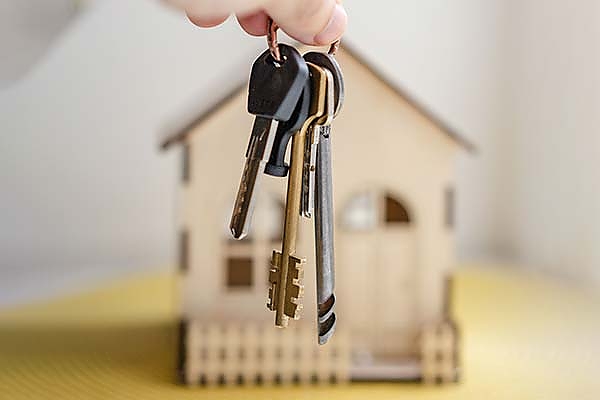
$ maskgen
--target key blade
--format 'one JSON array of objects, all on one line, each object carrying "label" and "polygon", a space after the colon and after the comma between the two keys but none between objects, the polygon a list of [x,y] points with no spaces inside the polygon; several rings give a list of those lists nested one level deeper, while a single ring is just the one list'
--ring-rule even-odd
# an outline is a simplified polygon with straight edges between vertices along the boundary
[{"label": "key blade", "polygon": [[315,229],[316,259],[317,285],[317,299],[319,304],[325,303],[333,294],[334,290],[334,279],[335,275],[334,262],[334,232],[333,209],[333,192],[331,172],[331,160],[330,137],[328,137],[329,131],[328,127],[324,127],[323,132],[317,154],[317,172],[316,170],[317,183],[315,200],[316,204]]},{"label": "key blade", "polygon": [[288,273],[286,287],[284,313],[287,317],[294,319],[299,319],[302,306],[302,299],[304,294],[303,275],[305,260],[291,255],[288,262]]},{"label": "key blade", "polygon": [[284,225],[281,256],[279,260],[280,270],[274,277],[275,282],[273,294],[275,295],[275,326],[286,327],[290,318],[299,318],[300,302],[302,295],[302,278],[303,260],[295,256],[298,231],[300,206],[302,191],[302,178],[303,160],[307,130],[314,120],[323,115],[325,99],[324,92],[326,88],[326,76],[316,67],[308,64],[310,72],[311,92],[310,113],[300,130],[293,135],[291,148]]},{"label": "key blade", "polygon": [[261,117],[256,117],[254,123],[248,147],[246,153],[246,158],[229,226],[232,235],[235,239],[240,240],[247,236],[250,228],[251,220],[254,211],[256,199],[256,194],[258,190],[265,166],[271,151],[275,134],[279,123],[275,120]]},{"label": "key blade", "polygon": [[333,334],[336,324],[334,287],[335,283],[334,256],[333,190],[331,176],[331,149],[330,126],[323,126],[320,130],[320,143],[317,153],[316,187],[315,198],[315,229],[316,263],[317,303],[318,321],[318,341],[321,345],[326,343]]},{"label": "key blade", "polygon": [[316,162],[316,156],[317,148],[320,136],[319,131],[314,125],[309,130],[305,148],[304,157],[302,184],[301,211],[301,215],[307,218],[312,218],[314,209],[315,168]]},{"label": "key blade", "polygon": [[272,311],[276,311],[277,307],[278,292],[280,279],[281,263],[282,257],[280,252],[273,251],[271,261],[271,267],[269,271],[269,287],[267,304],[267,308]]},{"label": "key blade", "polygon": [[326,68],[322,68],[322,72],[326,79],[326,83],[324,109],[323,115],[315,120],[309,131],[304,157],[303,180],[301,210],[301,215],[307,218],[312,218],[314,212],[315,202],[316,179],[315,174],[316,168],[317,152],[322,130],[324,126],[329,126],[333,121],[335,110],[335,103],[334,78],[331,72]]}]

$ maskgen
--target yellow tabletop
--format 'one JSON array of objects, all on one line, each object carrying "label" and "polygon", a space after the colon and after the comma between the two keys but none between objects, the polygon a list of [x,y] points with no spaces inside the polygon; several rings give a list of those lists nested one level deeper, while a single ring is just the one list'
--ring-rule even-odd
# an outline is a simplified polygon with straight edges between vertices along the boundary
[{"label": "yellow tabletop", "polygon": [[78,399],[221,399],[228,398],[251,399],[337,399],[544,399],[600,399],[600,297],[588,290],[507,270],[466,268],[458,271],[455,283],[455,314],[462,330],[463,381],[456,385],[426,387],[418,384],[353,384],[335,387],[303,386],[240,388],[185,388],[175,384],[176,315],[174,303],[176,286],[175,276],[166,274],[134,278],[64,298],[0,312],[0,399]]}]

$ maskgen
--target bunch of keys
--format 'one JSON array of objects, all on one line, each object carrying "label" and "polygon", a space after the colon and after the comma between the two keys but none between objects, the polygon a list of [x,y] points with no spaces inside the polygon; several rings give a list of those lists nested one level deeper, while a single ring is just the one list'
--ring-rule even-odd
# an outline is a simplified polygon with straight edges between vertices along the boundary
[{"label": "bunch of keys", "polygon": [[[290,318],[298,320],[303,294],[303,267],[305,260],[296,254],[296,244],[300,217],[313,218],[315,230],[318,342],[324,345],[332,335],[336,325],[334,285],[333,215],[330,136],[332,122],[342,108],[344,93],[343,75],[333,55],[339,46],[339,42],[334,43],[328,53],[311,52],[301,56],[295,48],[276,42],[277,25],[268,19],[268,49],[253,64],[249,81],[248,111],[256,117],[246,153],[246,159],[230,223],[230,229],[234,239],[242,239],[249,231],[257,192],[262,174],[288,178],[282,250],[273,252],[269,277],[268,309],[275,312],[275,326],[286,327]],[[291,140],[290,163],[286,164],[284,158]]]}]

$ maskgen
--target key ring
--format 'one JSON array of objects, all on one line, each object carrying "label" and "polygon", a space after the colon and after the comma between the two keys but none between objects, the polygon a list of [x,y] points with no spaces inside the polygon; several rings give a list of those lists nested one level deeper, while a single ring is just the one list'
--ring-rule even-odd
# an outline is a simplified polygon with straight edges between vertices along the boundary
[{"label": "key ring", "polygon": [[[267,41],[269,50],[271,54],[275,61],[279,63],[283,62],[279,48],[277,37],[277,31],[279,27],[273,20],[272,18],[268,17],[267,20]],[[327,54],[335,55],[340,46],[340,39],[331,44]]]},{"label": "key ring", "polygon": [[339,39],[337,40],[331,44],[329,49],[328,52],[329,55],[335,55],[339,48],[340,47],[341,39]]},{"label": "key ring", "polygon": [[277,31],[279,27],[273,20],[272,18],[268,17],[267,20],[267,41],[269,49],[271,55],[277,63],[281,63],[282,61],[279,47],[277,39]]}]

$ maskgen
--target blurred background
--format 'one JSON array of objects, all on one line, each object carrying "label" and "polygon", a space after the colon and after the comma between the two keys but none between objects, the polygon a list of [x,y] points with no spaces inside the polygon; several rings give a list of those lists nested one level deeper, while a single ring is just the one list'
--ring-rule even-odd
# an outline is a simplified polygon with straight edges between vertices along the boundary
[{"label": "blurred background", "polygon": [[[147,0],[0,0],[0,296],[0,306],[47,297],[67,289],[148,270],[169,269],[174,263],[177,153],[157,150],[160,133],[214,101],[213,89],[227,83],[228,75],[246,68],[265,45],[264,39],[247,37],[232,19],[217,29],[201,30],[159,2]],[[553,0],[435,0],[370,1],[348,0],[349,30],[345,39],[394,81],[414,95],[478,146],[477,155],[462,154],[458,164],[457,211],[457,244],[460,263],[478,262],[536,271],[592,285],[600,285],[600,134],[600,3],[594,0],[565,1]]]},{"label": "blurred background", "polygon": [[[265,45],[265,39],[246,36],[233,18],[216,29],[202,30],[158,0],[0,0],[0,393],[16,398],[166,398],[196,397],[200,394],[174,385],[178,317],[174,300],[180,152],[160,152],[158,140],[222,98],[224,88],[235,86]],[[596,372],[600,371],[600,296],[600,2],[593,0],[370,0],[345,0],[350,25],[345,40],[380,71],[476,145],[476,153],[462,152],[457,162],[456,217],[457,274],[451,303],[461,331],[461,384],[445,387],[351,385],[339,398],[396,398],[402,389],[405,398],[494,398],[595,399],[600,391]],[[304,386],[269,394],[236,389],[240,397],[307,397]],[[327,391],[315,388],[309,397],[333,398]]]}]

